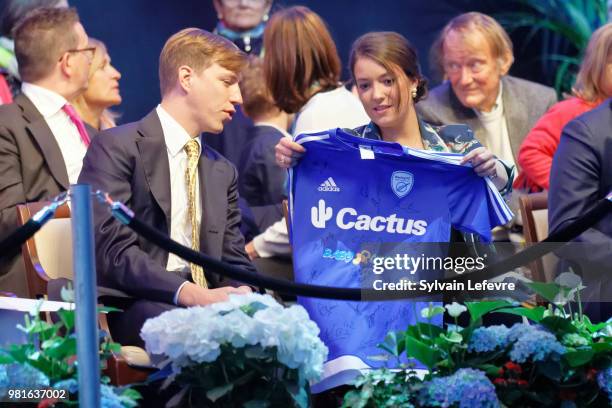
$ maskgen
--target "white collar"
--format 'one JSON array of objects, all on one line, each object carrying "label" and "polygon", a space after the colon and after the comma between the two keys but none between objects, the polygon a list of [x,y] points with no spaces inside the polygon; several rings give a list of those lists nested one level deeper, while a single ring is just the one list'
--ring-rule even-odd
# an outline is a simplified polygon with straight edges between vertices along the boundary
[{"label": "white collar", "polygon": [[255,126],[266,126],[274,128],[283,134],[283,136],[292,137],[285,129],[283,129],[277,125],[272,123],[266,122],[258,122],[253,125]]},{"label": "white collar", "polygon": [[[156,112],[160,120],[165,141],[168,150],[171,156],[174,157],[184,149],[184,147],[192,138],[184,128],[159,104],[156,108]],[[201,146],[200,135],[194,139],[197,141],[201,152]]]},{"label": "white collar", "polygon": [[23,82],[21,86],[22,91],[31,101],[44,118],[47,118],[52,116],[62,109],[62,107],[68,102],[65,98],[59,94],[43,87],[27,82]]}]

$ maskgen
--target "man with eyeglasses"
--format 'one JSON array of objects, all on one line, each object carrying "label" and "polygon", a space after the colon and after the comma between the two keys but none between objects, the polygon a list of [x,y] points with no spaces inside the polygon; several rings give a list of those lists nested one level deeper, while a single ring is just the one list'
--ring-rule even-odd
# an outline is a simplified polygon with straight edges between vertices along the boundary
[{"label": "man with eyeglasses", "polygon": [[[87,88],[89,68],[96,49],[88,46],[88,38],[75,9],[63,8],[41,8],[34,11],[18,24],[14,32],[16,56],[22,81],[22,94],[16,97],[12,104],[0,106],[0,241],[17,228],[17,215],[15,207],[19,204],[49,199],[68,189],[69,185],[76,182],[82,166],[82,161],[94,130],[85,126],[69,103]],[[20,256],[20,248],[16,248],[8,253],[0,255],[0,291],[7,291],[22,296],[27,295],[23,262]]]}]

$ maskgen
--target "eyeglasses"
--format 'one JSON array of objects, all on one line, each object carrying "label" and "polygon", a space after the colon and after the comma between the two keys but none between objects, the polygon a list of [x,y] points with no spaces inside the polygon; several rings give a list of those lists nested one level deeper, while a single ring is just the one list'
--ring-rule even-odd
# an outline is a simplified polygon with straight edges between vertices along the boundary
[{"label": "eyeglasses", "polygon": [[227,6],[232,7],[238,6],[239,4],[244,3],[244,4],[256,7],[257,6],[262,6],[265,2],[266,4],[267,0],[221,0],[222,3]]},{"label": "eyeglasses", "polygon": [[85,47],[87,48],[75,49],[70,49],[65,51],[68,53],[75,53],[84,52],[89,61],[92,61],[94,57],[96,49],[96,47]]}]

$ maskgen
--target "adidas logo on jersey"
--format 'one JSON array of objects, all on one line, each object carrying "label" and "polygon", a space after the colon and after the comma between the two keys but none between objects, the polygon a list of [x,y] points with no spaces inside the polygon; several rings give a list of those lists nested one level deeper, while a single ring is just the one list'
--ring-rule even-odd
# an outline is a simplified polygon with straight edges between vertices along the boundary
[{"label": "adidas logo on jersey", "polygon": [[341,190],[340,189],[336,184],[332,177],[330,177],[324,181],[318,188],[318,191],[325,192],[338,192]]}]

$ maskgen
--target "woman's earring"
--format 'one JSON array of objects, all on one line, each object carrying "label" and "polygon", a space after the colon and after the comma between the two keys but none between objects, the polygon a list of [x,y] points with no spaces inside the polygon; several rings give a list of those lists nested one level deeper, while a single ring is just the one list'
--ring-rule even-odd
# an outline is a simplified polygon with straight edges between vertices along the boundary
[{"label": "woman's earring", "polygon": [[269,18],[269,14],[267,13],[266,12],[263,16],[262,20],[263,22],[267,22]]},{"label": "woman's earring", "polygon": [[416,99],[417,95],[417,88],[413,88],[411,91],[411,93],[412,99]]}]

